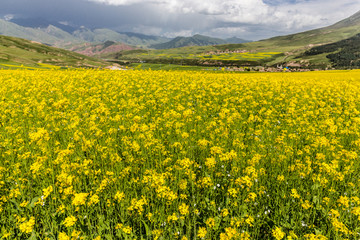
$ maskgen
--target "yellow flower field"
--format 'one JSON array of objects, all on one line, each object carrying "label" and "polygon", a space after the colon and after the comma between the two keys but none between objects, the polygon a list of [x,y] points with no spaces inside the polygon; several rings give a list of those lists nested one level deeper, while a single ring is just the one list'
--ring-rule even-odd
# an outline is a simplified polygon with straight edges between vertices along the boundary
[{"label": "yellow flower field", "polygon": [[244,74],[200,72],[61,70],[38,71],[20,70],[1,70],[0,75],[0,239],[132,239],[177,239],[181,240],[204,239],[359,239],[360,229],[360,71],[332,71],[328,72]]}]

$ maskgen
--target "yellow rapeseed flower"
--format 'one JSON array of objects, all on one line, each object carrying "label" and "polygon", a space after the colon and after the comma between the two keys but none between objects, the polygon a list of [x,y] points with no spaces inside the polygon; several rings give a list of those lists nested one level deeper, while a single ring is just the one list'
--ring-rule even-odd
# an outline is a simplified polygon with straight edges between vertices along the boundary
[{"label": "yellow rapeseed flower", "polygon": [[272,230],[272,235],[276,240],[280,240],[284,238],[286,234],[284,233],[280,227],[274,227],[276,228]]},{"label": "yellow rapeseed flower", "polygon": [[74,199],[72,200],[72,204],[75,206],[79,206],[87,204],[86,203],[87,196],[90,194],[87,193],[77,193],[79,194],[74,194]]},{"label": "yellow rapeseed flower", "polygon": [[73,216],[70,216],[68,217],[64,220],[63,225],[65,225],[67,227],[72,227],[74,224],[75,226],[75,224],[77,220],[77,218]]},{"label": "yellow rapeseed flower", "polygon": [[213,218],[208,218],[206,221],[206,225],[210,228],[211,228],[215,227],[215,219]]},{"label": "yellow rapeseed flower", "polygon": [[69,235],[68,237],[66,233],[62,232],[60,232],[58,238],[60,240],[70,240],[70,238]]},{"label": "yellow rapeseed flower", "polygon": [[28,221],[21,223],[19,226],[20,231],[24,233],[31,233],[33,230],[35,223],[35,218],[33,217],[31,217]]},{"label": "yellow rapeseed flower", "polygon": [[183,203],[179,206],[179,210],[180,214],[185,216],[189,214],[189,206],[184,203]]},{"label": "yellow rapeseed flower", "polygon": [[200,227],[197,232],[197,237],[201,238],[201,239],[205,238],[205,237],[207,233],[207,231],[205,227]]}]

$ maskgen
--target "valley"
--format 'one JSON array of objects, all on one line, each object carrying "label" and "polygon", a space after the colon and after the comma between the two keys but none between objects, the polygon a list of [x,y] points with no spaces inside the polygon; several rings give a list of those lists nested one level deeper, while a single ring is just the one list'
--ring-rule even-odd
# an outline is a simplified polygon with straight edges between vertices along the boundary
[{"label": "valley", "polygon": [[[209,37],[197,34],[191,37],[177,37],[172,39],[168,38],[127,32],[123,33],[108,29],[90,29],[83,27],[77,29],[59,24],[37,27],[21,26],[9,21],[0,20],[0,34],[23,38],[60,48],[74,52],[94,58],[101,62],[100,67],[105,62],[125,66],[131,68],[135,67],[140,63],[174,65],[179,66],[183,65],[205,67],[223,67],[234,70],[242,70],[246,68],[255,71],[281,71],[285,69],[295,71],[321,69],[355,68],[359,65],[353,63],[359,56],[355,54],[350,62],[342,61],[341,65],[334,57],[342,58],[341,54],[347,54],[345,50],[338,53],[339,48],[328,48],[325,52],[314,54],[317,49],[330,44],[341,45],[344,41],[358,46],[359,42],[356,37],[360,32],[360,11],[352,16],[328,27],[284,36],[280,36],[253,42],[237,38],[222,39]],[[14,61],[24,65],[29,62],[9,56],[10,48],[3,45],[3,49],[8,48],[0,54],[0,61]],[[61,65],[62,60],[54,58],[45,60],[46,63]],[[40,26],[38,22],[34,20],[33,26]],[[75,65],[71,61],[66,65]],[[83,66],[90,65],[84,62]],[[42,61],[40,56],[37,61]],[[24,24],[20,20],[16,22]],[[31,59],[31,63],[36,62]]]}]

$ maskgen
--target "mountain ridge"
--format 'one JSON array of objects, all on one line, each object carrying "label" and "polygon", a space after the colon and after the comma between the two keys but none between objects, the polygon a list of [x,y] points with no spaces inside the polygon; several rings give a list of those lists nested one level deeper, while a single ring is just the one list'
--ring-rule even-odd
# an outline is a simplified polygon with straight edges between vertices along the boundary
[{"label": "mountain ridge", "polygon": [[46,28],[36,28],[23,27],[14,23],[10,22],[0,19],[0,35],[10,36],[15,37],[26,39],[39,42],[46,44],[57,46],[58,45],[63,45],[70,42],[75,43],[80,41],[75,38],[70,34],[54,26],[50,25]]},{"label": "mountain ridge", "polygon": [[[86,42],[97,42],[97,43],[109,41],[114,41],[136,46],[141,47],[147,47],[152,44],[161,43],[169,41],[171,39],[163,37],[151,36],[142,34],[132,33],[122,33],[109,29],[91,29],[83,27],[76,28],[68,27],[62,24],[44,20],[44,23],[41,23],[42,19],[38,19],[26,21],[28,19],[23,19],[19,20],[13,19],[10,22],[3,19],[0,19],[0,35],[11,36],[31,40],[58,47],[69,49],[74,45]],[[22,23],[24,26],[20,25],[14,22]]]},{"label": "mountain ridge", "polygon": [[104,55],[115,52],[125,51],[132,50],[136,49],[136,48],[126,44],[117,42],[109,41],[107,41],[103,43],[85,43],[78,45],[74,46],[68,50],[75,52],[88,56],[101,57]]},{"label": "mountain ridge", "polygon": [[77,45],[86,42],[99,43],[109,41],[120,42],[129,45],[146,48],[170,48],[188,46],[202,46],[223,44],[230,43],[239,43],[248,42],[248,41],[240,38],[234,37],[226,39],[215,38],[197,34],[191,37],[183,37],[179,36],[174,39],[165,37],[141,34],[142,33],[125,32],[121,32],[105,28],[92,29],[85,27],[77,27],[70,25],[65,25],[61,23],[39,18],[14,18],[9,21],[1,20],[0,27],[0,34],[10,36],[18,37],[48,44],[53,46],[71,49],[74,44]]},{"label": "mountain ridge", "polygon": [[14,23],[23,27],[38,28],[46,28],[50,25],[54,26],[62,30],[71,34],[72,32],[76,30],[76,27],[74,27],[70,25],[66,25],[58,22],[46,20],[46,19],[38,17],[39,18],[13,18],[8,22],[10,22]]},{"label": "mountain ridge", "polygon": [[177,37],[168,42],[159,44],[152,45],[150,46],[151,48],[160,49],[166,49],[183,47],[190,46],[198,46],[219,45],[228,43],[224,40],[219,38],[214,38],[198,34],[195,35],[191,37]]},{"label": "mountain ridge", "polygon": [[264,42],[281,45],[282,44],[286,44],[289,46],[305,46],[315,44],[325,44],[342,40],[353,36],[360,32],[360,11],[359,11],[349,17],[329,26],[293,34],[286,35],[282,36],[278,36],[250,43],[247,45],[261,46]]}]

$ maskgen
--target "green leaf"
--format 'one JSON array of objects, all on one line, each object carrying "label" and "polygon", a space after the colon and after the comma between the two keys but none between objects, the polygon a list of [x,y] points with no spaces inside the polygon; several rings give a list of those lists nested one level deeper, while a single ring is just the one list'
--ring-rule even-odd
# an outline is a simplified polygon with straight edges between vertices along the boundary
[{"label": "green leaf", "polygon": [[112,240],[113,239],[112,235],[108,234],[107,233],[104,237],[106,238],[104,239]]},{"label": "green leaf", "polygon": [[318,189],[318,188],[322,186],[318,183],[315,183],[314,186],[313,184],[311,188],[313,191]]},{"label": "green leaf", "polygon": [[22,211],[22,210],[19,205],[15,200],[10,200],[11,203],[13,203],[18,211]]},{"label": "green leaf", "polygon": [[36,197],[34,198],[33,198],[28,206],[31,208],[34,208],[35,207],[35,203],[39,200],[40,197]]},{"label": "green leaf", "polygon": [[142,224],[143,223],[145,227],[146,233],[147,236],[151,236],[151,231],[149,227],[145,222],[145,221],[142,220]]},{"label": "green leaf", "polygon": [[33,231],[31,235],[28,239],[29,240],[37,240],[36,233]]}]

